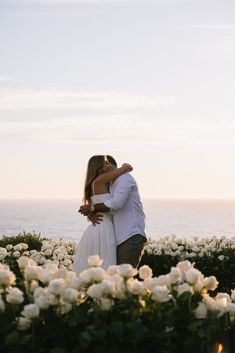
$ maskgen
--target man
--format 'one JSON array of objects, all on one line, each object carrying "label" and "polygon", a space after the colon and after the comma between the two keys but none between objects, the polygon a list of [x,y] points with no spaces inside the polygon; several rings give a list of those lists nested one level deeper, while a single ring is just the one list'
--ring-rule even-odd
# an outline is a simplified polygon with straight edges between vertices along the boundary
[{"label": "man", "polygon": [[[145,227],[145,217],[138,189],[137,184],[132,175],[125,173],[116,179],[110,186],[111,198],[104,203],[92,205],[82,205],[78,211],[84,215],[93,216],[90,214],[96,214],[99,212],[109,212],[113,215],[113,219],[116,236],[117,246],[117,264],[128,263],[135,267],[137,267],[140,261],[146,240]],[[107,159],[113,168],[117,168],[117,164],[114,158],[108,155]]]}]

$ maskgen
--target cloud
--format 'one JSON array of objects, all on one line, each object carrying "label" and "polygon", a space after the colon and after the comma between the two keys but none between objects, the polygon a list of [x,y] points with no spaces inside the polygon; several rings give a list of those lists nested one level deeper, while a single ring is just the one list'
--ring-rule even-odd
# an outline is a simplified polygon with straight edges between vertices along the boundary
[{"label": "cloud", "polygon": [[76,109],[101,110],[111,110],[116,109],[117,111],[121,109],[154,109],[162,104],[170,104],[176,102],[176,97],[173,97],[137,95],[113,91],[93,92],[66,91],[46,90],[0,90],[0,110],[5,111],[23,110],[32,109],[36,110],[49,109],[71,109],[78,108]]},{"label": "cloud", "polygon": [[14,78],[12,77],[1,75],[0,76],[0,84],[2,82],[6,82],[14,80]]},{"label": "cloud", "polygon": [[0,140],[5,142],[14,141],[58,142],[63,143],[112,142],[129,144],[133,142],[140,144],[184,144],[235,145],[235,122],[233,118],[225,117],[185,115],[176,110],[184,105],[182,98],[153,95],[132,94],[124,92],[111,91],[95,92],[84,92],[73,90],[64,91],[54,90],[13,90],[0,90],[0,109],[1,113],[0,124]]},{"label": "cloud", "polygon": [[143,144],[166,144],[207,145],[235,145],[235,123],[231,122],[229,126],[222,122],[202,124],[200,121],[188,122],[183,120],[179,123],[165,124],[163,119],[153,119],[148,120],[143,117],[126,114],[106,116],[98,115],[78,116],[64,118],[39,121],[4,121],[0,122],[0,140],[5,142],[14,141],[14,142],[21,141],[27,142],[34,141],[38,142],[83,143],[124,143],[128,145],[132,143]]}]

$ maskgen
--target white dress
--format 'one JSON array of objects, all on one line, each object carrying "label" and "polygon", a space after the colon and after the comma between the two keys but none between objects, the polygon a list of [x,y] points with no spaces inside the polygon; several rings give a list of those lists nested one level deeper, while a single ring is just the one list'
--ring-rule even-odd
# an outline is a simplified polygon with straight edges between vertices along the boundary
[{"label": "white dress", "polygon": [[[76,253],[73,266],[73,271],[77,273],[77,275],[89,267],[87,259],[90,255],[99,255],[100,258],[103,259],[102,267],[106,269],[109,265],[116,265],[116,248],[117,250],[116,242],[114,226],[112,219],[112,215],[108,213],[103,213],[103,221],[95,226],[92,224],[89,225],[85,231],[79,243]],[[104,193],[106,194],[94,195],[91,198],[92,204],[103,203],[110,198],[110,193]]]}]

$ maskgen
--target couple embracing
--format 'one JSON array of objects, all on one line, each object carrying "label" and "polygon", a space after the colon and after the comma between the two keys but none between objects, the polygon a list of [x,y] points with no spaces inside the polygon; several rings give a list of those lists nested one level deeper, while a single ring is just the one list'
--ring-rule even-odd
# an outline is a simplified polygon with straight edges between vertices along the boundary
[{"label": "couple embracing", "polygon": [[112,265],[128,263],[134,267],[138,266],[144,247],[146,241],[145,226],[145,217],[136,182],[130,173],[133,169],[131,165],[126,163],[119,168],[114,158],[108,155],[97,155],[90,158],[87,169],[84,192],[84,205],[80,207],[79,212],[88,217],[92,223],[88,226],[83,235],[79,244],[75,257],[73,269],[77,274],[88,268],[87,258],[92,255],[98,255],[103,260],[102,267],[107,268]]}]

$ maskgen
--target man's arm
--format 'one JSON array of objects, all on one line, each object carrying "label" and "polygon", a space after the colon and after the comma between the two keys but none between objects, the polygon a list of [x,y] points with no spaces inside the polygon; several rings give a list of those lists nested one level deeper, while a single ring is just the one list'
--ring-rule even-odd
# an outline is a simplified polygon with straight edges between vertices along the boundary
[{"label": "man's arm", "polygon": [[104,202],[104,205],[108,207],[111,210],[109,211],[114,213],[117,210],[122,208],[125,204],[130,194],[132,189],[135,185],[135,181],[134,180],[130,175],[126,174],[124,174],[118,178],[116,182],[117,184],[115,188],[114,192],[111,198]]},{"label": "man's arm", "polygon": [[80,207],[79,212],[83,214],[84,215],[88,215],[94,212],[94,213],[101,212],[109,212],[111,211],[113,213],[117,210],[123,207],[130,194],[132,188],[135,184],[134,180],[133,179],[130,175],[126,174],[125,174],[121,176],[116,180],[117,186],[116,184],[115,190],[112,197],[104,203],[101,203],[93,205],[89,204],[90,205],[84,205]]},{"label": "man's arm", "polygon": [[110,210],[109,206],[108,208],[104,203],[100,203],[92,206],[91,204],[86,205],[82,205],[79,210],[78,212],[79,212],[85,216],[92,215],[93,213],[104,212],[109,212]]}]

